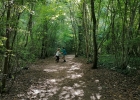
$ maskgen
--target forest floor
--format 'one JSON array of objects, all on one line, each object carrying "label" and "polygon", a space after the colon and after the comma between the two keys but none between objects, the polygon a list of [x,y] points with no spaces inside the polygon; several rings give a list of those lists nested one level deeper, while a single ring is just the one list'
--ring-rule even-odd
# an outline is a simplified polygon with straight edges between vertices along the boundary
[{"label": "forest floor", "polygon": [[126,76],[114,71],[100,67],[97,69],[92,70],[91,68],[92,64],[86,64],[86,61],[82,58],[81,57],[75,58],[74,55],[67,55],[66,60],[68,61],[64,63],[62,59],[60,59],[60,62],[56,63],[54,58],[53,57],[41,60],[39,60],[36,62],[30,65],[28,70],[22,70],[20,74],[17,77],[9,93],[10,94],[3,94],[0,98],[0,100],[140,100],[140,82],[137,75],[132,77],[130,77]]}]

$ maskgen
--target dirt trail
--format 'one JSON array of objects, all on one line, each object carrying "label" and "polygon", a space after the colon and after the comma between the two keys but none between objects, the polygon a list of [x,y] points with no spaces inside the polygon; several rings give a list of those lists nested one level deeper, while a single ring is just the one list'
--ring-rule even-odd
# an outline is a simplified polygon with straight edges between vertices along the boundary
[{"label": "dirt trail", "polygon": [[[140,95],[138,94],[139,90],[135,91],[138,87],[136,86],[132,86],[133,83],[129,82],[131,79],[127,78],[122,75],[115,72],[112,72],[105,69],[101,69],[93,70],[90,69],[91,65],[87,65],[84,60],[78,60],[73,56],[75,55],[67,55],[66,59],[67,61],[68,62],[63,62],[61,58],[59,63],[55,63],[55,58],[51,58],[42,60],[40,60],[29,67],[29,70],[25,70],[21,72],[14,84],[12,89],[10,92],[10,94],[6,95],[1,99],[4,100],[139,100]],[[123,82],[124,86],[119,86],[123,84],[120,82]],[[133,79],[134,81],[132,82],[137,82],[137,81]],[[131,87],[131,89],[128,87],[127,86]],[[121,77],[122,79],[119,78]]]}]

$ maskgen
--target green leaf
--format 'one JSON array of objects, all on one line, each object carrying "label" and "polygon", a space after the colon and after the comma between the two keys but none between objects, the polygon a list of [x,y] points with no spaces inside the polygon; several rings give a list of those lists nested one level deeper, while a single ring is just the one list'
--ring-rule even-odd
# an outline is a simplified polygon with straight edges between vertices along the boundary
[{"label": "green leaf", "polygon": [[3,43],[0,39],[0,46],[3,46]]},{"label": "green leaf", "polygon": [[12,75],[12,79],[14,79],[14,75]]}]

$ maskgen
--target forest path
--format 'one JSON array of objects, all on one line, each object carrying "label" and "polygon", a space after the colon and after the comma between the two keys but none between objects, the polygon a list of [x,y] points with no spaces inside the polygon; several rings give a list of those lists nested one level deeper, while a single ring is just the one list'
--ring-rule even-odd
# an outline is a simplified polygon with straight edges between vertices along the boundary
[{"label": "forest path", "polygon": [[139,96],[140,89],[139,85],[137,83],[137,78],[133,77],[133,78],[125,76],[116,72],[105,69],[100,68],[95,70],[91,70],[91,64],[86,64],[86,61],[82,58],[75,58],[74,55],[67,55],[66,58],[67,62],[63,62],[61,58],[59,63],[56,63],[54,58],[53,57],[41,60],[38,61],[31,65],[30,65],[28,70],[23,70],[17,78],[10,92],[10,94],[6,95],[1,99],[3,100],[140,100],[140,94]]},{"label": "forest path", "polygon": [[[43,60],[37,64],[31,66],[32,70],[35,70],[42,71],[43,75],[45,73],[50,77],[44,77],[44,80],[43,77],[39,78],[39,81],[35,83],[35,82],[33,82],[34,84],[28,89],[26,97],[25,94],[18,94],[18,95],[21,99],[25,99],[30,98],[37,100],[94,100],[93,94],[93,93],[86,89],[86,81],[82,78],[84,74],[82,69],[81,66],[83,64],[74,60],[74,55],[67,55],[66,60],[64,63],[62,59],[60,59],[59,63],[57,63],[55,62],[55,58]],[[95,84],[94,88],[96,88],[96,90],[94,90],[96,94],[96,98],[100,99],[101,96],[100,95],[98,89],[98,84]],[[97,82],[95,83],[98,83],[98,79]]]}]

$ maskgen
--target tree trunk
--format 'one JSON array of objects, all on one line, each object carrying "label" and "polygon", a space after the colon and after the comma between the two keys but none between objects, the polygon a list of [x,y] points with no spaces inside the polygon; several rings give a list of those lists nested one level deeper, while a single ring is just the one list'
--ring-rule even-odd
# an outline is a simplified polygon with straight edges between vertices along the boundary
[{"label": "tree trunk", "polygon": [[93,47],[94,50],[93,63],[92,69],[97,69],[98,55],[97,47],[96,34],[96,19],[94,7],[94,0],[91,0],[91,11],[93,22],[93,45],[94,49]]},{"label": "tree trunk", "polygon": [[6,26],[6,38],[7,38],[5,46],[6,46],[6,51],[7,49],[5,56],[6,54],[4,64],[3,75],[4,75],[2,79],[2,90],[4,90],[6,83],[6,78],[8,73],[9,63],[9,55],[7,54],[9,54],[8,50],[10,49],[10,45],[9,41],[10,35],[10,25],[9,21],[10,19],[10,15],[11,5],[9,3],[8,1],[8,8],[7,13],[7,17],[6,21],[7,19]]},{"label": "tree trunk", "polygon": [[125,2],[124,16],[123,21],[123,26],[122,39],[122,61],[121,65],[122,69],[126,69],[127,66],[126,55],[127,57],[126,53],[126,49],[127,49],[125,44],[126,38],[126,32],[127,34],[126,30],[127,32],[126,26],[127,20],[127,16],[128,4],[127,0]]},{"label": "tree trunk", "polygon": [[89,60],[89,41],[87,40],[89,40],[88,36],[89,38],[88,34],[87,29],[88,24],[87,26],[87,15],[86,6],[86,2],[84,0],[83,5],[83,34],[85,34],[85,38],[84,36],[85,40],[85,48],[86,48],[85,52],[88,62]]}]

